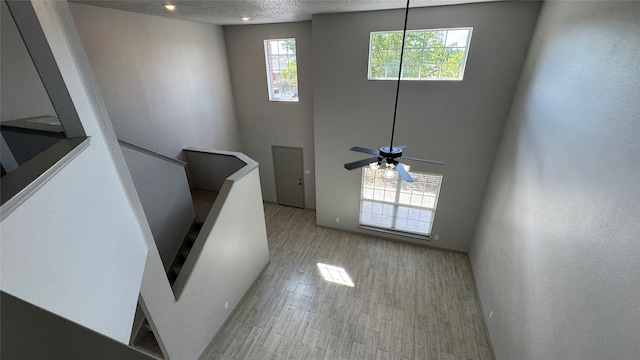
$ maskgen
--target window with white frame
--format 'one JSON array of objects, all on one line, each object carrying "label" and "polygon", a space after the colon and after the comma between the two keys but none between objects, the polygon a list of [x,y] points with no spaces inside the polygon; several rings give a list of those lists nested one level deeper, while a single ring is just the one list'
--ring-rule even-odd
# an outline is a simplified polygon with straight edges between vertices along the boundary
[{"label": "window with white frame", "polygon": [[363,170],[360,216],[360,224],[362,225],[394,230],[421,235],[430,235],[433,223],[442,179],[442,175],[418,172],[409,172],[415,182],[407,182],[399,178],[396,173],[395,178],[387,179],[383,176],[384,169],[374,170],[365,166]]},{"label": "window with white frame", "polygon": [[264,41],[266,67],[269,97],[269,101],[287,101],[298,102],[298,97],[297,64],[296,57],[296,43],[294,38],[286,39],[270,39]]},{"label": "window with white frame", "polygon": [[[408,30],[406,34],[404,55],[403,60],[402,79],[409,80],[462,80],[465,68],[472,32],[472,27],[460,28],[437,29],[423,30]],[[397,80],[398,76],[402,39],[403,35],[402,31],[388,31],[384,32],[371,32],[370,37],[368,80]]]}]

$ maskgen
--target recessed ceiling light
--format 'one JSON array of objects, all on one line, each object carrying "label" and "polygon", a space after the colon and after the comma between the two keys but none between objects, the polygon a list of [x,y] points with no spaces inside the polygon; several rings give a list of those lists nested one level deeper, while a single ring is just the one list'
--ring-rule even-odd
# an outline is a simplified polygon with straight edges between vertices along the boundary
[{"label": "recessed ceiling light", "polygon": [[171,11],[175,10],[176,6],[172,4],[165,4],[164,6],[167,10]]},{"label": "recessed ceiling light", "polygon": [[241,18],[243,21],[247,21],[251,19],[250,18],[249,16],[245,16]]}]

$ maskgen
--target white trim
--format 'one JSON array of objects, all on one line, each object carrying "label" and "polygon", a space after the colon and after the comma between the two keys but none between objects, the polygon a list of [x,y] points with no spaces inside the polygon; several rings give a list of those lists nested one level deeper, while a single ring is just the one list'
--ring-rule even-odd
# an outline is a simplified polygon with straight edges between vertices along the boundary
[{"label": "white trim", "polygon": [[123,140],[117,139],[120,146],[127,148],[146,154],[171,163],[185,167],[187,163],[156,152],[142,147]]}]

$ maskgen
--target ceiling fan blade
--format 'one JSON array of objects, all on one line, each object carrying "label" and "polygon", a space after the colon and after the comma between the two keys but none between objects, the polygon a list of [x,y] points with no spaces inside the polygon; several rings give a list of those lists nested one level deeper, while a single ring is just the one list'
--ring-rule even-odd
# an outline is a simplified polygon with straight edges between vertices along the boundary
[{"label": "ceiling fan blade", "polygon": [[364,153],[374,155],[379,155],[379,151],[358,146],[355,146],[350,149],[352,151]]},{"label": "ceiling fan blade", "polygon": [[351,170],[366,166],[370,164],[371,163],[380,161],[380,157],[374,157],[372,158],[366,159],[344,164],[344,166],[347,170]]},{"label": "ceiling fan blade", "polygon": [[403,156],[402,159],[404,159],[429,163],[441,165],[444,165],[444,163],[440,161],[431,160],[416,158]]},{"label": "ceiling fan blade", "polygon": [[413,182],[414,180],[406,170],[403,163],[398,163],[395,167],[395,168],[402,179],[407,182]]}]

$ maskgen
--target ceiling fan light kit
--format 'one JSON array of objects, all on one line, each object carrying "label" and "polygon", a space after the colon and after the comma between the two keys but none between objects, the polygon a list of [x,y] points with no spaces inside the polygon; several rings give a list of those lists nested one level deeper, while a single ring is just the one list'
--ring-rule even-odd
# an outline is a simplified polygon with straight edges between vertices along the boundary
[{"label": "ceiling fan light kit", "polygon": [[402,159],[424,162],[433,164],[444,165],[444,162],[408,157],[403,157],[403,151],[406,146],[393,146],[393,142],[395,129],[398,101],[399,90],[401,81],[407,24],[409,6],[410,0],[407,0],[407,4],[405,10],[405,16],[402,42],[399,65],[399,70],[397,82],[396,94],[390,145],[381,147],[379,150],[375,150],[358,146],[354,146],[349,150],[374,155],[375,157],[344,164],[344,167],[348,170],[352,170],[363,167],[368,166],[373,170],[379,170],[383,161],[386,167],[382,176],[387,179],[394,179],[397,173],[404,181],[413,182],[412,178],[408,172],[410,167],[399,161]]}]

